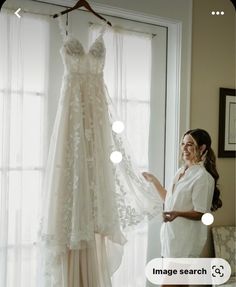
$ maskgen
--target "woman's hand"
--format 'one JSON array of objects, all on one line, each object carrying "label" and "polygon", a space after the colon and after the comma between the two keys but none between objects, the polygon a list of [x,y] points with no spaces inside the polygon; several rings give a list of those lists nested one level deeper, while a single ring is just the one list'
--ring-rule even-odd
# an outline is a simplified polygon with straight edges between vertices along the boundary
[{"label": "woman's hand", "polygon": [[147,172],[143,172],[142,174],[145,179],[149,182],[153,182],[155,180],[155,176],[152,174]]},{"label": "woman's hand", "polygon": [[173,221],[176,217],[182,217],[191,220],[201,220],[203,213],[192,210],[190,211],[175,211],[163,212],[163,216],[164,222],[169,222]]},{"label": "woman's hand", "polygon": [[152,174],[147,172],[143,172],[142,174],[147,181],[152,183],[162,199],[165,200],[165,197],[167,192],[163,186],[161,184],[157,178]]},{"label": "woman's hand", "polygon": [[170,222],[174,220],[175,218],[179,216],[179,215],[178,211],[171,211],[167,212],[163,212],[163,218],[164,222]]}]

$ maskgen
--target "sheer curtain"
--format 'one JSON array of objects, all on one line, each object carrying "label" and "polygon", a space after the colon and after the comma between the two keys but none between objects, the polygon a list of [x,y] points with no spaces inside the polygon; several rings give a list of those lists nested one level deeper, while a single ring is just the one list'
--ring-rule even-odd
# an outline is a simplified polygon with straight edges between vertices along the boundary
[{"label": "sheer curtain", "polygon": [[[125,132],[137,166],[142,170],[148,170],[148,149],[149,127],[150,105],[151,58],[151,35],[144,33],[138,33],[122,29],[115,28],[111,30],[107,30],[104,35],[104,39],[106,48],[106,60],[104,72],[104,76],[107,86],[109,94],[116,109],[120,120],[122,120],[125,126]],[[128,241],[125,246],[122,264],[112,279],[113,287],[142,287],[146,285],[145,272],[147,245],[147,224],[141,224],[136,230],[126,234]],[[99,34],[101,29],[97,24],[90,27],[90,44],[94,41]]]},{"label": "sheer curtain", "polygon": [[0,286],[9,287],[34,287],[36,272],[36,249],[34,245],[38,230],[38,214],[44,165],[44,147],[46,120],[45,116],[47,84],[46,80],[48,41],[48,24],[45,19],[25,14],[19,19],[12,11],[2,10],[0,14]]}]

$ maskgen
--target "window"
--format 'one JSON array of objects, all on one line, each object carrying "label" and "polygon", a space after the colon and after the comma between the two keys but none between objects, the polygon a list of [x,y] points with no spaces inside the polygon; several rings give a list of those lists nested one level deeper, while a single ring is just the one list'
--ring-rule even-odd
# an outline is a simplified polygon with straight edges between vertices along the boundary
[{"label": "window", "polygon": [[44,161],[45,155],[44,146],[46,126],[45,115],[47,96],[47,75],[48,25],[46,20],[26,14],[20,19],[10,12],[1,12],[0,17],[0,135],[0,223],[0,277],[0,286],[13,287],[36,287],[35,277],[36,273],[36,250],[34,243],[37,237],[39,204],[41,196],[41,186],[44,170]]},{"label": "window", "polygon": [[[135,33],[121,28],[117,34],[112,31],[106,31],[104,38],[106,49],[106,57],[104,73],[105,82],[107,86],[109,95],[112,99],[113,105],[120,120],[124,122],[126,135],[129,143],[132,148],[133,157],[137,160],[136,164],[143,170],[148,170],[148,147],[150,106],[151,64],[151,56],[152,52],[151,41],[152,35],[147,33]],[[91,43],[95,40],[101,29],[101,27],[95,25],[91,27]]]}]

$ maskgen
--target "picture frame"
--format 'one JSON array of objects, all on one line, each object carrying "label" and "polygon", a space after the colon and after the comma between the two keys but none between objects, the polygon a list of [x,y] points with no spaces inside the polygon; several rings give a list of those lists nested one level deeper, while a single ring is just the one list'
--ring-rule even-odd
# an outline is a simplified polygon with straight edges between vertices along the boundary
[{"label": "picture frame", "polygon": [[218,158],[231,158],[236,157],[236,90],[227,88],[220,88],[219,112],[219,126],[218,149]]}]

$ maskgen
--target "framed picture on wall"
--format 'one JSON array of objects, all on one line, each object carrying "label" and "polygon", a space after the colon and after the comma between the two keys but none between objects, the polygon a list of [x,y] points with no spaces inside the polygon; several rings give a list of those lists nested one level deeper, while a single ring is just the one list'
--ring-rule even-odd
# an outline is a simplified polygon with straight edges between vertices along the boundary
[{"label": "framed picture on wall", "polygon": [[219,127],[218,150],[218,157],[222,158],[225,157],[236,157],[236,89],[220,88],[219,114]]}]

